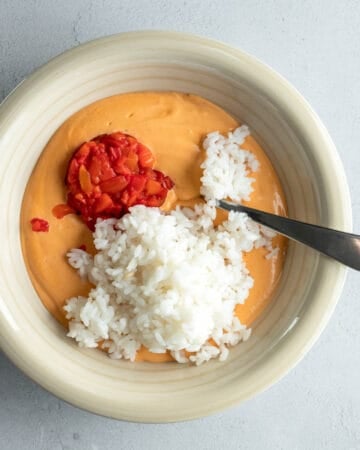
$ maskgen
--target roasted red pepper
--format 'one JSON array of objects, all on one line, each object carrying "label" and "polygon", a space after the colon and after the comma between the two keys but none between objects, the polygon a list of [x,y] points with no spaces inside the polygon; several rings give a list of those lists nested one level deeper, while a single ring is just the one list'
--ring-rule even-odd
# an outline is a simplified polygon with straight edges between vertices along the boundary
[{"label": "roasted red pepper", "polygon": [[[118,132],[107,135],[101,135],[81,145],[75,152],[69,164],[66,179],[68,190],[67,205],[75,212],[80,215],[90,229],[94,229],[97,218],[121,217],[133,205],[142,204],[148,206],[162,206],[168,192],[175,185],[170,178],[161,172],[153,169],[155,160],[151,151],[133,137],[124,133]],[[63,211],[59,206],[59,211],[54,210],[60,217]]]},{"label": "roasted red pepper", "polygon": [[75,212],[69,205],[65,204],[57,204],[52,210],[53,215],[57,218],[60,219],[61,219],[66,215],[71,214]]},{"label": "roasted red pepper", "polygon": [[49,225],[48,221],[45,220],[40,218],[34,218],[30,221],[32,229],[32,230],[36,232],[48,232],[49,230]]}]

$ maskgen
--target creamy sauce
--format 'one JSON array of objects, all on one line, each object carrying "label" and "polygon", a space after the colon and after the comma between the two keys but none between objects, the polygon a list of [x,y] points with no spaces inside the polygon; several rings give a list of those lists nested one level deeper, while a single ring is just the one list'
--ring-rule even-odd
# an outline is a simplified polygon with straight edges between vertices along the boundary
[{"label": "creamy sauce", "polygon": [[[169,92],[144,92],[118,95],[101,100],[86,107],[69,118],[56,132],[50,140],[38,161],[28,183],[24,196],[21,214],[21,236],[24,259],[32,282],[42,302],[53,316],[66,327],[67,323],[63,309],[64,302],[72,296],[87,295],[91,286],[88,282],[81,280],[76,271],[69,266],[66,259],[66,253],[69,249],[85,244],[89,252],[94,252],[90,230],[74,215],[69,215],[60,220],[51,215],[52,207],[67,200],[64,182],[68,162],[74,150],[82,143],[100,134],[122,131],[132,135],[151,149],[156,157],[156,167],[171,177],[175,184],[174,191],[169,193],[163,208],[168,210],[178,204],[190,206],[200,202],[200,165],[204,157],[201,142],[207,133],[217,130],[224,133],[237,127],[239,123],[222,109],[199,96]],[[242,323],[249,325],[257,318],[269,303],[282,271],[286,248],[286,240],[278,235],[272,243],[281,249],[275,258],[265,259],[266,249],[257,249],[245,254],[246,264],[254,281],[254,285],[245,304],[237,307],[236,312]],[[278,214],[286,214],[286,206],[282,187],[269,159],[253,137],[249,136],[242,146],[253,152],[260,163],[260,170],[252,175],[255,180],[249,206]],[[49,233],[36,233],[31,230],[30,221],[34,216],[49,220],[50,228]],[[137,359],[156,362],[171,360],[169,355],[154,355],[145,349],[138,351]],[[217,222],[226,218],[225,212],[218,212]]]}]

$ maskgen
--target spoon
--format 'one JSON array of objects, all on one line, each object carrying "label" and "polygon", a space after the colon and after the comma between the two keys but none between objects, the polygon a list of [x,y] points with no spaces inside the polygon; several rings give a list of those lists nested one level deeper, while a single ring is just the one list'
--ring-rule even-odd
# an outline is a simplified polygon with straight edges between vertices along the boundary
[{"label": "spoon", "polygon": [[360,236],[312,224],[307,223],[272,214],[255,209],[221,200],[217,200],[217,206],[225,210],[245,213],[256,222],[266,226],[289,238],[304,244],[328,256],[353,269],[360,270]]}]

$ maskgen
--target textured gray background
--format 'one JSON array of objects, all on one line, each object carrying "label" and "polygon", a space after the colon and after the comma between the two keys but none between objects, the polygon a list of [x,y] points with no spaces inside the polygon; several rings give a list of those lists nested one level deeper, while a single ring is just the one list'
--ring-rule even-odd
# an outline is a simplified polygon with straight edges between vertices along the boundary
[{"label": "textured gray background", "polygon": [[[329,129],[344,162],[352,194],[354,213],[354,229],[360,232],[360,2],[347,0],[250,0],[198,1],[184,0],[61,0],[0,0],[0,100],[22,79],[37,67],[64,50],[96,37],[123,31],[143,29],[163,29],[193,32],[219,39],[248,51],[269,64],[290,80],[311,103]],[[106,419],[73,408],[41,389],[20,372],[0,352],[0,450],[35,450],[191,449],[360,449],[360,336],[358,332],[360,319],[359,275],[351,271],[336,313],[317,344],[301,364],[282,381],[263,394],[243,405],[221,414],[193,422],[168,425],[148,425],[124,423]]]}]

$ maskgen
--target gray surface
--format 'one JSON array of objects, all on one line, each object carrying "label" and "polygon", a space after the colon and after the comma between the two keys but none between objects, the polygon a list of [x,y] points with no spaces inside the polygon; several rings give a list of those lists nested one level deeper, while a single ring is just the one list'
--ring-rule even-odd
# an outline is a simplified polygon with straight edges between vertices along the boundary
[{"label": "gray surface", "polygon": [[[126,0],[90,1],[0,0],[0,98],[4,97],[23,77],[55,55],[70,47],[99,36],[128,30],[147,29],[171,29],[198,33],[222,40],[246,50],[271,65],[291,81],[310,102],[328,127],[341,155],[348,177],[353,200],[355,230],[360,231],[360,38],[359,34],[360,2],[347,0],[235,1]],[[319,341],[303,362],[282,381],[263,394],[241,406],[216,416],[192,422],[169,425],[142,425],[118,422],[98,417],[71,407],[44,391],[17,370],[4,356],[0,354],[0,450],[130,449],[360,449],[360,391],[359,387],[360,347],[359,323],[360,319],[359,275],[351,272],[336,313]]]}]

